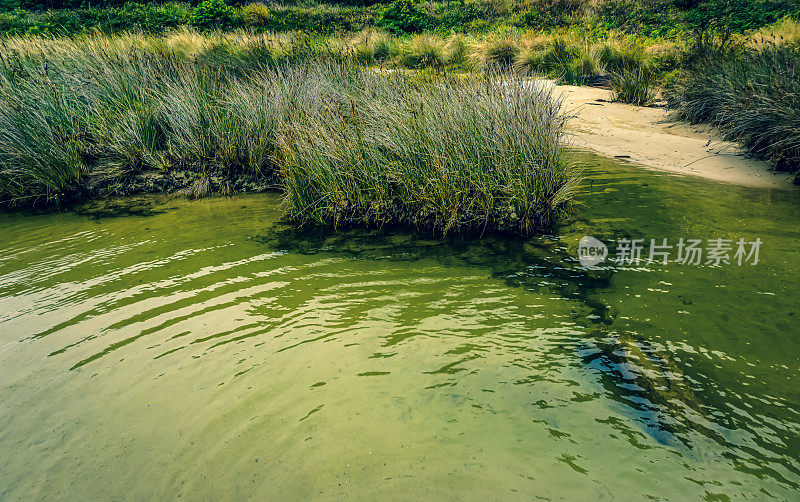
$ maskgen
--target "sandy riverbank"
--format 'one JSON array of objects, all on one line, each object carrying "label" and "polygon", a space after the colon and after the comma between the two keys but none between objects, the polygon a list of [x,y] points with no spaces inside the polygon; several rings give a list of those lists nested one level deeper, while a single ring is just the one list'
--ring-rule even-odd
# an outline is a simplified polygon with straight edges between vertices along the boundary
[{"label": "sandy riverbank", "polygon": [[569,86],[555,86],[555,95],[563,98],[565,111],[571,118],[567,126],[572,146],[589,149],[606,156],[621,158],[650,168],[698,176],[741,185],[767,188],[798,189],[791,182],[791,176],[785,173],[771,173],[766,163],[745,157],[742,150],[736,144],[721,140],[710,127],[668,121],[667,111],[661,108],[638,107],[620,103],[611,103],[611,91],[597,88]]}]

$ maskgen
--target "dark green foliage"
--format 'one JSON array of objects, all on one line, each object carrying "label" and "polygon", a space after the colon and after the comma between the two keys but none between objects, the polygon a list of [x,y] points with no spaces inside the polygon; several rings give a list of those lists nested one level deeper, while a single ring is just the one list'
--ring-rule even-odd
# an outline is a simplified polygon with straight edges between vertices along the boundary
[{"label": "dark green foliage", "polygon": [[432,23],[430,14],[412,0],[395,0],[383,11],[378,20],[378,25],[393,34],[416,33],[423,31],[432,27]]},{"label": "dark green foliage", "polygon": [[685,31],[690,30],[712,30],[725,32],[740,33],[772,23],[787,15],[791,16],[800,14],[800,3],[795,0],[655,0],[651,1],[633,0],[605,0],[598,9],[598,16],[607,28],[620,28],[625,30],[642,32],[657,36],[673,30]]},{"label": "dark green foliage", "polygon": [[222,29],[231,28],[234,24],[236,11],[223,0],[205,0],[194,9],[189,22],[195,27],[207,29]]},{"label": "dark green foliage", "polygon": [[188,24],[192,11],[187,3],[172,3],[160,4],[154,3],[142,4],[131,2],[120,8],[96,9],[52,10],[41,12],[31,12],[20,10],[0,14],[0,33],[8,35],[39,34],[70,35],[96,29],[106,32],[118,32],[132,30],[138,30],[153,33]]},{"label": "dark green foliage", "polygon": [[354,32],[377,25],[394,34],[416,33],[426,31],[439,33],[488,31],[495,27],[507,25],[547,30],[577,25],[601,32],[610,29],[659,37],[672,37],[681,32],[709,29],[736,33],[760,27],[786,16],[800,16],[800,2],[793,0],[607,0],[595,3],[588,0],[529,0],[525,2],[508,2],[501,0],[434,1],[423,5],[413,0],[397,0],[387,5],[368,0],[331,0],[320,3],[292,0],[279,6],[270,4],[268,16],[247,7],[242,0],[233,0],[227,9],[217,0],[205,2],[192,11],[198,0],[182,5],[157,1],[143,4],[121,0],[0,0],[0,34],[50,33],[55,34],[72,34],[94,29],[110,33],[131,29],[155,32],[190,23],[201,28],[233,29],[243,26],[258,30],[282,31],[299,30],[316,33]]},{"label": "dark green foliage", "polygon": [[797,15],[800,11],[800,3],[795,0],[702,0],[686,13],[687,20],[692,27],[703,30],[711,28],[722,31],[727,31],[737,33],[756,28],[772,23],[787,15]]},{"label": "dark green foliage", "polygon": [[434,21],[439,29],[457,31],[462,32],[469,31],[471,22],[487,18],[487,13],[478,3],[452,2],[440,5],[436,13],[437,17]]},{"label": "dark green foliage", "polygon": [[584,3],[582,0],[536,0],[530,7],[523,17],[523,25],[530,28],[543,29],[553,28],[569,24],[569,17],[578,13],[582,10]]},{"label": "dark green foliage", "polygon": [[354,32],[372,26],[373,22],[373,13],[366,9],[358,7],[335,7],[323,5],[316,8],[290,7],[272,10],[272,19],[264,27],[269,30],[280,31],[292,31],[297,30],[309,33],[317,33],[324,34]]}]

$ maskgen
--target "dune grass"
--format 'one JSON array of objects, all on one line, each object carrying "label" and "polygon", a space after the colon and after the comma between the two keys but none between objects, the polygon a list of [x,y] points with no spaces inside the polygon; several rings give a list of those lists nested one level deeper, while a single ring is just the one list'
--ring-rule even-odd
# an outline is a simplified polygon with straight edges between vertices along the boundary
[{"label": "dune grass", "polygon": [[401,51],[400,62],[404,67],[413,69],[430,68],[440,69],[444,67],[446,63],[445,48],[445,43],[439,38],[435,36],[426,34],[421,34],[414,37],[406,42]]},{"label": "dune grass", "polygon": [[710,123],[718,127],[727,139],[741,143],[753,156],[770,162],[776,169],[794,173],[796,183],[800,183],[800,43],[789,43],[781,45],[767,44],[754,48],[726,45],[697,50],[697,59],[688,64],[683,76],[669,100],[676,109],[676,117],[694,122]]},{"label": "dune grass", "polygon": [[459,85],[447,82],[423,88],[398,75],[378,77],[360,71],[347,80],[340,78],[332,82],[322,74],[305,81],[314,88],[303,93],[331,96],[331,106],[317,107],[280,136],[281,167],[286,185],[288,212],[291,219],[339,225],[367,225],[404,224],[436,229],[444,233],[466,230],[499,230],[528,234],[550,225],[555,212],[569,200],[575,187],[575,177],[561,144],[563,121],[559,103],[553,100],[548,91],[524,81],[505,80],[491,75],[480,85]]},{"label": "dune grass", "polygon": [[646,67],[641,67],[633,69],[625,69],[613,73],[611,83],[614,100],[639,106],[646,106],[652,103],[656,95],[657,78],[654,71]]},{"label": "dune grass", "polygon": [[[419,78],[404,72],[380,72],[363,64],[363,57],[333,44],[313,45],[302,39],[235,38],[193,40],[194,34],[184,33],[171,39],[91,37],[73,41],[32,39],[29,45],[12,40],[0,61],[0,200],[20,204],[60,204],[83,193],[110,194],[140,172],[191,172],[196,179],[189,193],[199,197],[211,191],[210,176],[228,180],[242,174],[276,179],[285,189],[287,217],[298,224],[355,225],[413,225],[443,233],[467,230],[499,230],[527,234],[546,227],[575,190],[575,175],[561,143],[563,120],[558,103],[544,89],[488,72],[479,78]],[[410,43],[422,58],[446,59],[442,40],[412,39]]]}]

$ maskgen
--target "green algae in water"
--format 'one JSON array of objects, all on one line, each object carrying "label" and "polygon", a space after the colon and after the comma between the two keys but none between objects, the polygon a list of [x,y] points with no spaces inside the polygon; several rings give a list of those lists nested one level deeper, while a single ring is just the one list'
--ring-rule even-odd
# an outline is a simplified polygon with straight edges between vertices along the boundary
[{"label": "green algae in water", "polygon": [[[551,235],[529,240],[454,238],[445,241],[400,230],[331,233],[293,232],[278,225],[277,195],[153,203],[143,215],[100,218],[76,214],[0,215],[0,480],[0,498],[308,497],[410,497],[689,498],[713,496],[795,499],[800,479],[799,357],[797,353],[800,231],[795,222],[800,203],[796,193],[742,188],[642,171],[585,154],[588,189],[574,219]],[[573,246],[586,233],[607,241],[623,236],[642,238],[759,238],[764,242],[758,266],[713,268],[666,265],[586,271],[576,263]]]}]

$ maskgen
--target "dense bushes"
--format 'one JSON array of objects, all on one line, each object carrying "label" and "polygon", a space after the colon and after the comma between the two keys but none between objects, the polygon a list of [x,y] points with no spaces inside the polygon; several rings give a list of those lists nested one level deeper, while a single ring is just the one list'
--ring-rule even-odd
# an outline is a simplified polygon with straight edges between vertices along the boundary
[{"label": "dense bushes", "polygon": [[553,28],[570,24],[571,17],[578,15],[585,8],[587,4],[581,0],[534,0],[528,10],[523,16],[523,24],[527,27],[541,29]]},{"label": "dense bushes", "polygon": [[260,4],[248,5],[240,9],[226,5],[221,0],[202,3],[195,8],[186,3],[146,4],[128,3],[118,8],[88,8],[35,11],[16,10],[8,12],[0,12],[0,35],[44,34],[73,35],[97,29],[109,34],[139,30],[151,33],[157,33],[181,26],[190,25],[205,28],[228,30],[244,27],[261,31],[288,31],[299,30],[314,33],[354,32],[373,25],[374,13],[366,8],[354,7],[339,7],[324,5],[314,8],[288,7],[271,10]]},{"label": "dense bushes", "polygon": [[711,28],[737,33],[757,28],[774,22],[788,15],[796,15],[800,13],[800,3],[795,0],[704,0],[697,3],[686,15],[687,21],[696,29],[707,29]]},{"label": "dense bushes", "polygon": [[557,30],[577,29],[598,35],[613,30],[656,36],[672,36],[698,29],[739,32],[759,27],[788,15],[800,16],[800,3],[793,0],[609,0],[594,3],[587,0],[527,0],[523,2],[507,2],[503,0],[476,0],[419,2],[415,0],[382,0],[381,4],[368,0],[332,0],[321,3],[292,1],[266,7],[259,3],[248,5],[244,1],[232,0],[228,9],[216,1],[195,8],[198,0],[183,4],[153,2],[145,4],[116,0],[85,1],[78,0],[0,0],[0,34],[45,33],[72,34],[96,28],[110,33],[132,28],[155,32],[193,21],[194,26],[230,29],[240,27],[276,31],[302,30],[317,33],[354,32],[377,25],[394,34],[436,32],[441,35],[452,32],[475,33],[496,30],[503,33],[510,29]]},{"label": "dense bushes", "polygon": [[207,29],[230,29],[234,24],[234,20],[235,12],[233,8],[226,4],[225,0],[205,0],[194,9],[189,22],[194,26]]},{"label": "dense bushes", "polygon": [[95,9],[53,10],[41,12],[31,12],[20,10],[0,14],[0,33],[7,35],[38,34],[51,34],[68,35],[80,33],[96,28],[111,33],[132,30],[139,30],[153,33],[188,25],[192,11],[191,7],[184,3],[147,4],[127,3],[122,8]]},{"label": "dense bushes", "polygon": [[756,49],[728,46],[705,48],[695,51],[696,59],[688,63],[683,78],[678,84],[670,99],[672,106],[677,108],[677,116],[695,122],[706,122],[717,126],[728,139],[739,142],[753,155],[771,162],[778,169],[795,173],[795,181],[800,183],[800,45],[790,44],[782,46],[770,45]]},{"label": "dense bushes", "polygon": [[414,0],[394,0],[381,14],[376,24],[392,34],[415,33],[423,31],[432,27],[431,17],[429,13],[414,2]]}]

